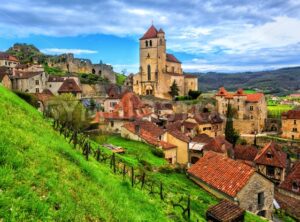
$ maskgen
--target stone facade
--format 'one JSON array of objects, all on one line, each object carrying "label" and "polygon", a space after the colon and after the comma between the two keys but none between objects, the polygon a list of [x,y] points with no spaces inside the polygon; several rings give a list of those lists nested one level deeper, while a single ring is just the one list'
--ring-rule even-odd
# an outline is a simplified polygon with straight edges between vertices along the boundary
[{"label": "stone facade", "polygon": [[262,93],[249,94],[245,94],[241,88],[235,93],[229,93],[222,86],[219,90],[215,97],[217,102],[217,110],[221,115],[226,116],[228,104],[232,104],[231,105],[235,111],[234,122],[234,127],[242,134],[248,134],[261,133],[265,128],[265,124],[267,117],[267,106],[264,94]]},{"label": "stone facade", "polygon": [[71,52],[67,54],[63,54],[59,56],[49,58],[47,62],[50,67],[57,67],[65,71],[67,71],[75,73],[91,73],[96,75],[100,75],[102,77],[107,79],[112,83],[116,83],[116,75],[113,70],[113,66],[105,64],[100,61],[100,63],[98,64],[94,64],[88,59],[74,58],[74,56]]},{"label": "stone facade", "polygon": [[300,110],[292,110],[285,113],[282,116],[282,137],[292,139],[300,139]]},{"label": "stone facade", "polygon": [[11,70],[16,67],[19,63],[18,59],[17,58],[6,53],[0,52],[0,67],[5,67],[10,69]]},{"label": "stone facade", "polygon": [[12,83],[8,75],[9,74],[3,73],[0,72],[0,84],[1,84],[5,87],[9,89],[13,88],[12,87]]},{"label": "stone facade", "polygon": [[139,73],[133,76],[133,91],[140,95],[152,95],[156,97],[167,99],[171,99],[171,96],[169,95],[170,87],[174,81],[175,81],[179,89],[179,96],[187,95],[189,90],[198,90],[198,82],[197,77],[189,75],[184,75],[182,70],[181,63],[174,55],[166,53],[166,44],[165,33],[160,29],[159,31],[152,25],[145,34],[140,40],[140,69]]},{"label": "stone facade", "polygon": [[15,90],[28,93],[39,93],[43,91],[46,87],[47,76],[45,72],[19,72],[15,73],[16,74],[12,76],[12,89]]}]

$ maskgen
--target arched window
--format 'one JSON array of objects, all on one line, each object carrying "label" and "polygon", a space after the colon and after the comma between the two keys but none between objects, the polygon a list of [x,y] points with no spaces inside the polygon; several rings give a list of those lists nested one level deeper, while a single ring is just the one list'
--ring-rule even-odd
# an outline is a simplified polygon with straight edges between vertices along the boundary
[{"label": "arched window", "polygon": [[92,69],[92,74],[95,74],[96,73],[95,69]]},{"label": "arched window", "polygon": [[151,67],[149,64],[147,67],[148,81],[152,80],[151,79]]},{"label": "arched window", "polygon": [[150,42],[150,47],[152,47],[152,40],[150,40],[150,41],[149,44]]},{"label": "arched window", "polygon": [[148,47],[148,41],[145,42],[146,47]]}]

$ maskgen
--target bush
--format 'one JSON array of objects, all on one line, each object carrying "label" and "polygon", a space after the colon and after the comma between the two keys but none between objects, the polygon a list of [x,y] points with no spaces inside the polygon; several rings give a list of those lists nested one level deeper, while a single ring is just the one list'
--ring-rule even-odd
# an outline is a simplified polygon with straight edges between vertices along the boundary
[{"label": "bush", "polygon": [[196,99],[201,95],[201,91],[195,91],[191,90],[188,92],[188,97],[189,95],[192,99]]},{"label": "bush", "polygon": [[158,157],[163,158],[164,158],[164,152],[160,149],[156,148],[152,148],[151,153],[152,151],[152,154]]},{"label": "bush", "polygon": [[152,171],[152,167],[150,163],[148,161],[144,160],[140,160],[139,162],[143,167],[144,169],[148,171]]},{"label": "bush", "polygon": [[31,105],[36,108],[40,107],[39,106],[39,104],[37,98],[33,95],[31,94],[18,91],[15,91],[16,96],[17,95]]},{"label": "bush", "polygon": [[169,165],[165,165],[165,166],[160,167],[158,171],[161,173],[168,174],[174,173],[174,169]]},{"label": "bush", "polygon": [[177,96],[175,99],[175,101],[179,101],[192,100],[192,97],[190,96]]}]

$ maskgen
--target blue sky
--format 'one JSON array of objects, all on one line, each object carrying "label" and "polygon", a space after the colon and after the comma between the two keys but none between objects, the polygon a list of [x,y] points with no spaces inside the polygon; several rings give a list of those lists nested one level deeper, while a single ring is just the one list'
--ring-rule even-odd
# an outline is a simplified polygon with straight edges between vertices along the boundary
[{"label": "blue sky", "polygon": [[138,71],[138,40],[153,22],[157,28],[163,28],[166,33],[168,51],[175,54],[183,63],[184,71],[193,71],[206,72],[210,71],[229,72],[264,70],[300,65],[300,0],[214,0],[210,1],[200,0],[151,0],[131,0],[126,1],[116,0],[102,1],[88,0],[12,0],[8,1],[0,0],[0,50],[4,51],[16,42],[34,44],[42,51],[49,54],[58,54],[66,52],[74,52],[76,57],[89,58],[96,64],[101,60],[106,63],[113,65],[116,71],[126,70],[134,73]]}]

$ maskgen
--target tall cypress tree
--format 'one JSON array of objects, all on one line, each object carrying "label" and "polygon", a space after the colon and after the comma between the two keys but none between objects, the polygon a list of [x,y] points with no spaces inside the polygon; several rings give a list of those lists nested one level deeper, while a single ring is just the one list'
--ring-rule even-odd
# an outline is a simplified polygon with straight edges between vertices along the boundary
[{"label": "tall cypress tree", "polygon": [[228,104],[227,111],[227,116],[226,114],[227,119],[226,119],[225,136],[226,140],[233,144],[233,146],[235,146],[239,138],[239,136],[238,132],[234,129],[233,124],[233,117],[234,115],[233,110],[231,104]]},{"label": "tall cypress tree", "polygon": [[174,98],[179,95],[179,89],[177,84],[175,80],[174,80],[171,86],[170,85],[170,89],[169,93],[172,97],[173,98]]}]

